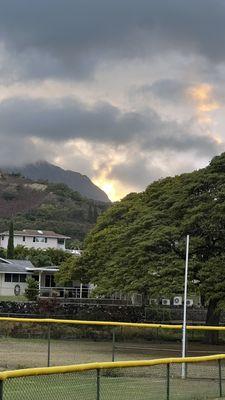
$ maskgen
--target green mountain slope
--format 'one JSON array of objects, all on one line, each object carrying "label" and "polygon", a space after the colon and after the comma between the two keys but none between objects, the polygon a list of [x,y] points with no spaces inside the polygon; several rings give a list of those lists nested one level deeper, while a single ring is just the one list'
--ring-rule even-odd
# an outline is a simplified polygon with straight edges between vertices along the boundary
[{"label": "green mountain slope", "polygon": [[83,196],[93,200],[105,202],[111,202],[105,192],[95,185],[93,183],[87,176],[74,171],[69,170],[65,170],[55,165],[49,163],[45,161],[40,161],[33,164],[29,164],[19,167],[7,167],[3,169],[9,172],[18,172],[22,175],[30,179],[36,180],[46,180],[50,182],[59,183],[64,183],[72,189],[78,192]]},{"label": "green mountain slope", "polygon": [[8,228],[10,219],[13,218],[15,223],[15,229],[23,229],[27,228],[53,230],[59,233],[70,235],[74,239],[83,240],[85,236],[95,222],[98,216],[108,207],[107,203],[100,202],[83,198],[79,193],[74,191],[64,184],[48,183],[39,181],[35,181],[22,177],[18,174],[7,174],[0,171],[0,232]]}]

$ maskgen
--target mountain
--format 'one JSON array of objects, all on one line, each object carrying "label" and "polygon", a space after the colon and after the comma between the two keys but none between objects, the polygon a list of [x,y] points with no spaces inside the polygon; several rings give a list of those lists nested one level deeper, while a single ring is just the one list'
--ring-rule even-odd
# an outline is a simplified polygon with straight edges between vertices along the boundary
[{"label": "mountain", "polygon": [[9,225],[9,220],[13,218],[16,230],[27,229],[35,229],[52,230],[72,237],[72,239],[83,240],[87,233],[93,226],[97,218],[110,204],[89,199],[83,197],[77,192],[62,183],[53,183],[37,181],[22,177],[19,173],[6,173],[0,171],[0,232],[8,229]]},{"label": "mountain", "polygon": [[25,177],[36,180],[46,180],[50,182],[60,183],[64,183],[72,189],[78,192],[83,196],[97,201],[106,202],[111,202],[105,192],[95,185],[93,183],[87,176],[71,170],[65,170],[55,165],[49,163],[45,161],[40,161],[33,164],[28,164],[24,166],[20,167],[8,167],[4,168],[5,171],[12,172],[18,172]]}]

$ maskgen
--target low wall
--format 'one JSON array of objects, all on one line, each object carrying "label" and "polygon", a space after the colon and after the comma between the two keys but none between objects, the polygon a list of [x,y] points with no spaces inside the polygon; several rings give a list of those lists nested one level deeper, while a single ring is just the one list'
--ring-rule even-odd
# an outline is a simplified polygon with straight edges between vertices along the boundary
[{"label": "low wall", "polygon": [[[4,301],[0,302],[0,315],[5,316],[31,316],[54,317],[64,317],[68,319],[75,319],[119,321],[138,322],[145,321],[149,322],[170,323],[182,323],[183,315],[183,311],[182,307],[173,308],[168,307],[162,308],[146,307],[122,305],[117,304],[113,305],[102,304],[96,300],[96,304],[74,303],[63,303],[56,298],[41,299],[37,302],[14,302]],[[207,310],[202,308],[187,308],[187,321],[191,324],[204,324],[206,319],[206,314]],[[221,313],[221,323],[225,325],[225,313]]]},{"label": "low wall", "polygon": [[0,302],[0,316],[11,316],[15,315],[20,316],[24,316],[63,317],[73,319],[103,320],[118,321],[139,322],[144,320],[144,309],[140,307],[130,306],[109,305],[93,304],[80,304],[62,303],[56,299],[48,299],[37,302]]}]

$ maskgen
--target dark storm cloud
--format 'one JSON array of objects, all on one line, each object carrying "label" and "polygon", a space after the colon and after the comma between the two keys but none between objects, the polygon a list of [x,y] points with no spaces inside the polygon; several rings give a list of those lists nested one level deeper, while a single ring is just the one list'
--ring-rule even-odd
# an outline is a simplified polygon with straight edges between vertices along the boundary
[{"label": "dark storm cloud", "polygon": [[0,106],[0,137],[14,136],[16,141],[16,139],[34,137],[50,140],[56,143],[73,139],[80,138],[95,142],[118,145],[134,142],[141,148],[145,150],[161,150],[169,149],[183,151],[191,149],[199,153],[206,154],[211,154],[219,150],[217,143],[209,136],[198,135],[193,132],[193,128],[191,122],[186,124],[179,124],[174,121],[163,121],[155,111],[149,109],[148,113],[128,112],[123,112],[118,108],[106,103],[97,103],[94,107],[89,107],[83,103],[74,100],[70,98],[66,98],[55,101],[48,101],[33,99],[13,98],[2,102]]},{"label": "dark storm cloud", "polygon": [[95,107],[89,108],[84,104],[68,98],[61,99],[57,101],[46,101],[34,99],[29,99],[13,98],[8,100],[3,101],[0,106],[0,134],[7,135],[13,135],[18,138],[25,137],[34,136],[55,141],[65,141],[70,139],[81,138],[106,142],[123,143],[128,141],[138,133],[143,132],[146,128],[144,118],[137,113],[133,112],[122,113],[119,109],[106,103],[98,103]]},{"label": "dark storm cloud", "polygon": [[[223,0],[123,0],[19,0],[0,0],[0,38],[12,64],[15,59],[18,65],[17,72],[19,76],[40,78],[47,77],[76,77],[80,78],[88,75],[99,61],[113,57],[143,57],[164,51],[177,51],[186,55],[195,53],[200,54],[215,62],[225,61],[225,46],[224,42],[225,32],[225,4]],[[5,68],[3,72],[7,75],[10,71]],[[13,78],[17,77],[14,70]]]}]

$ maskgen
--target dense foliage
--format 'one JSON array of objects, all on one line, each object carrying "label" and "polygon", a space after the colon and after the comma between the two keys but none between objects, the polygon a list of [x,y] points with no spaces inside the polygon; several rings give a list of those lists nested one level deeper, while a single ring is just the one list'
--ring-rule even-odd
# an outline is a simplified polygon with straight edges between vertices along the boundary
[{"label": "dense foliage", "polygon": [[31,277],[28,277],[26,281],[27,282],[27,286],[25,290],[25,294],[26,298],[30,301],[36,301],[39,293],[39,285],[37,281]]},{"label": "dense foliage", "polygon": [[84,281],[90,281],[97,285],[98,292],[105,294],[117,291],[128,292],[135,291],[152,297],[169,296],[176,295],[183,292],[185,248],[185,235],[190,234],[190,254],[189,291],[198,291],[201,295],[202,303],[209,305],[207,323],[218,323],[219,313],[225,299],[225,153],[218,157],[215,157],[207,168],[171,178],[162,179],[149,185],[145,192],[138,194],[131,194],[115,205],[100,216],[96,225],[86,239],[83,256],[74,262],[73,271],[73,277],[80,277]]},{"label": "dense foliage", "polygon": [[[51,249],[53,248],[44,249],[26,248],[25,246],[17,245],[14,250],[14,259],[19,260],[27,260],[31,261],[34,266],[38,268],[38,267],[53,266],[58,266],[67,260],[74,259],[73,255],[60,249]],[[7,252],[4,248],[0,248],[0,257],[7,258]]]}]

